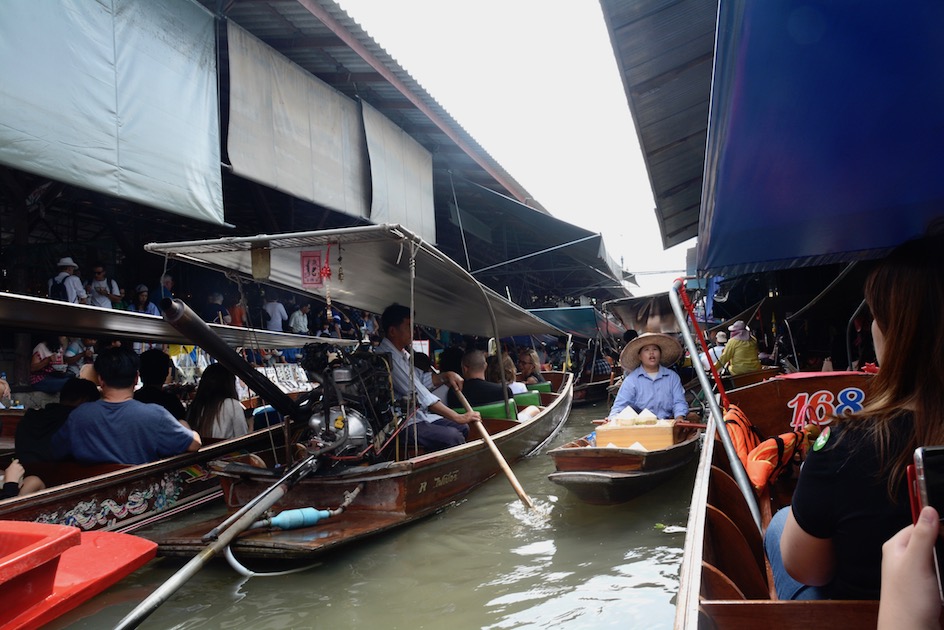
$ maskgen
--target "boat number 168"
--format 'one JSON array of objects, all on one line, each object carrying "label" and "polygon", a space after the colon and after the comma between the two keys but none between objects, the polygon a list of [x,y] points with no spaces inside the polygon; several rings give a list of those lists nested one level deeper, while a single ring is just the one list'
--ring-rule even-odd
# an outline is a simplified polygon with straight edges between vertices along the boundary
[{"label": "boat number 168", "polygon": [[849,387],[842,390],[836,395],[827,390],[820,390],[811,394],[804,392],[798,394],[786,404],[793,412],[791,426],[798,427],[811,422],[818,424],[822,423],[832,416],[840,416],[850,413],[861,411],[865,396],[862,389],[854,387]]}]

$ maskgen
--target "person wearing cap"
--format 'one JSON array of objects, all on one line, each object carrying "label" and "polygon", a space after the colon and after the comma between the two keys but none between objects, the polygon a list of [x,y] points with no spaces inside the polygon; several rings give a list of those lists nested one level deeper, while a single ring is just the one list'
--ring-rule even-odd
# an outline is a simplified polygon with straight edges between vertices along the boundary
[{"label": "person wearing cap", "polygon": [[68,302],[73,303],[88,304],[88,295],[81,280],[76,274],[78,267],[77,263],[70,257],[63,257],[56,263],[59,270],[57,275],[49,279],[47,285],[48,297],[52,297],[51,290],[54,282],[62,283],[66,290]]},{"label": "person wearing cap", "polygon": [[698,354],[705,371],[710,370],[711,365],[719,360],[720,357],[723,352],[728,339],[727,334],[723,331],[718,331],[715,336],[715,343],[706,353]]},{"label": "person wearing cap", "polygon": [[671,336],[660,333],[643,333],[625,346],[620,356],[620,362],[627,374],[624,378],[608,417],[613,418],[627,407],[631,407],[638,413],[647,408],[660,419],[672,419],[683,420],[689,411],[681,381],[677,373],[667,367],[677,362],[683,354],[681,344]]},{"label": "person wearing cap", "polygon": [[130,311],[160,316],[160,311],[153,303],[149,301],[149,289],[145,284],[140,284],[135,287],[135,297],[128,306]]},{"label": "person wearing cap", "polygon": [[750,335],[750,330],[742,320],[738,320],[728,327],[731,337],[720,356],[715,364],[716,370],[727,365],[731,374],[736,375],[761,370],[762,366],[759,359],[759,351],[757,341]]}]

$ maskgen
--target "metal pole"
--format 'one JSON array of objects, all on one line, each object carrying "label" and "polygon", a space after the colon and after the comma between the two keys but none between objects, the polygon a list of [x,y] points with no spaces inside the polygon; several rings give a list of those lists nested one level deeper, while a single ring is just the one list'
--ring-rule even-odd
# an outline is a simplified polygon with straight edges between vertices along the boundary
[{"label": "metal pole", "polygon": [[[705,436],[710,439],[713,433],[717,434],[721,441],[728,457],[735,480],[749,508],[758,530],[762,532],[762,528],[760,512],[753,489],[742,463],[737,455],[735,448],[727,431],[724,427],[723,414],[716,399],[712,394],[712,389],[703,365],[697,359],[698,353],[694,338],[688,326],[680,326],[685,345],[692,359],[692,366],[695,371],[705,395],[710,412],[709,427]],[[687,321],[687,314],[681,304],[678,294],[678,290],[684,290],[684,280],[680,278],[675,281],[669,294],[671,305],[679,322]]]}]

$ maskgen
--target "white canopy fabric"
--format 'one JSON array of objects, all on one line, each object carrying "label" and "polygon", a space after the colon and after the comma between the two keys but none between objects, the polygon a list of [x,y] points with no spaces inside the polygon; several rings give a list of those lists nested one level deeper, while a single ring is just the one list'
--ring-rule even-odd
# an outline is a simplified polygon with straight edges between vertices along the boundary
[{"label": "white canopy fabric", "polygon": [[213,15],[189,0],[8,0],[0,3],[0,67],[4,68],[0,89],[0,162],[8,166],[203,221],[223,224],[216,58]]},{"label": "white canopy fabric", "polygon": [[412,289],[415,323],[445,330],[483,336],[495,336],[490,310],[494,314],[500,336],[526,335],[536,333],[561,334],[560,330],[520,308],[478,282],[457,264],[412,232],[396,224],[390,224],[291,234],[227,238],[211,240],[145,245],[148,251],[221,271],[234,271],[246,277],[253,277],[253,257],[257,260],[255,279],[272,285],[309,293],[323,299],[334,299],[346,305],[378,313],[394,302],[410,306]]},{"label": "white canopy fabric", "polygon": [[236,174],[330,209],[361,218],[368,218],[370,197],[366,179],[367,165],[364,134],[358,104],[294,64],[283,56],[233,23],[227,22],[230,70],[230,112],[228,142],[228,155]]},{"label": "white canopy fabric", "polygon": [[372,196],[370,219],[374,224],[397,224],[404,225],[430,243],[436,243],[436,235],[432,165],[432,154],[404,131],[368,104],[362,103],[363,119],[370,165]]}]

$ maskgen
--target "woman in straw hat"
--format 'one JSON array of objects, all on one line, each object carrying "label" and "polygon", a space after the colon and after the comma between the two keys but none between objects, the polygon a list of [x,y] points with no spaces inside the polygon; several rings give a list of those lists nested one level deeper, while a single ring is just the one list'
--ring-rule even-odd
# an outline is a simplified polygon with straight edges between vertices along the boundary
[{"label": "woman in straw hat", "polygon": [[684,419],[689,408],[680,379],[677,373],[666,368],[679,360],[682,354],[682,347],[676,339],[661,333],[646,333],[639,336],[626,345],[620,356],[620,362],[627,374],[624,379],[608,417],[614,417],[627,407],[631,406],[637,413],[647,408],[660,419]]}]

